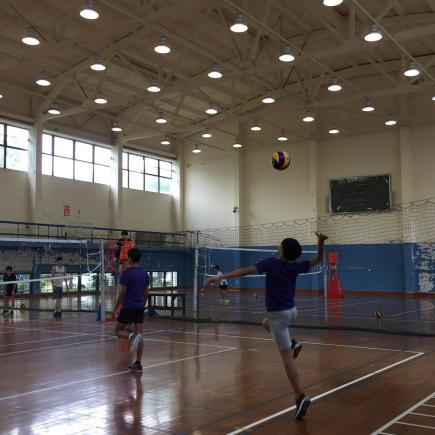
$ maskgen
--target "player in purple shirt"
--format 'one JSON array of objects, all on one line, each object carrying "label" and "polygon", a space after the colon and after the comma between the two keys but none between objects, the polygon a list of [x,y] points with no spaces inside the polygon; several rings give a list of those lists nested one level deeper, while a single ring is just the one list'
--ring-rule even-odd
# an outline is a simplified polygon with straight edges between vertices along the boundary
[{"label": "player in purple shirt", "polygon": [[266,273],[266,300],[267,318],[262,322],[265,329],[272,333],[277,347],[280,352],[287,376],[296,394],[296,419],[303,419],[311,402],[310,398],[301,391],[298,372],[294,360],[301,349],[301,344],[291,339],[289,328],[296,318],[297,314],[294,300],[296,279],[299,274],[308,272],[310,268],[322,262],[324,253],[324,243],[328,237],[317,232],[318,246],[317,256],[311,260],[297,262],[303,251],[298,241],[288,237],[282,241],[279,248],[279,258],[271,257],[262,260],[255,265],[235,270],[219,276],[209,277],[205,283],[208,284],[223,279],[230,279],[244,276],[255,273]]},{"label": "player in purple shirt", "polygon": [[148,294],[149,280],[149,274],[143,270],[139,263],[141,256],[140,250],[133,248],[128,251],[128,258],[129,266],[122,274],[120,280],[120,292],[115,306],[114,315],[117,319],[117,324],[115,330],[116,335],[121,338],[130,340],[130,353],[136,353],[136,359],[134,363],[129,366],[129,370],[140,373],[142,373],[142,369],[141,360],[143,352],[142,327],[144,316],[145,303]]}]

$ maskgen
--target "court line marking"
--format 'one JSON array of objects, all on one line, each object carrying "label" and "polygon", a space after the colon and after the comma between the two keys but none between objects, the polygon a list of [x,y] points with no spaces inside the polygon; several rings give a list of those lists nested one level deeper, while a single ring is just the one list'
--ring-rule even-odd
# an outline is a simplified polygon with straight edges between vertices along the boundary
[{"label": "court line marking", "polygon": [[[125,374],[131,372],[127,370],[119,372],[111,373],[106,375],[98,376],[56,385],[53,386],[25,392],[7,396],[0,397],[0,401],[8,400],[26,396],[39,393],[53,390],[79,384],[92,382],[93,383],[97,380],[113,377]],[[143,369],[144,370],[157,367],[160,367],[185,361],[223,353],[238,350],[237,348],[231,348],[217,351],[204,354],[187,357],[155,364],[144,366]]]},{"label": "court line marking", "polygon": [[144,341],[159,342],[169,343],[182,344],[211,347],[229,349],[234,349],[233,347],[229,346],[215,345],[211,344],[199,343],[190,342],[178,341],[165,340],[159,339],[155,339],[143,338]]},{"label": "court line marking", "polygon": [[378,435],[382,433],[385,429],[387,429],[394,424],[399,422],[399,420],[406,416],[408,414],[413,411],[417,408],[421,406],[426,402],[430,400],[435,397],[435,393],[432,393],[411,407],[407,409],[403,412],[391,420],[386,423],[385,425],[371,433],[371,435]]},{"label": "court line marking", "polygon": [[425,404],[424,404],[420,406],[431,407],[435,407],[435,405]]},{"label": "court line marking", "polygon": [[418,427],[424,428],[431,429],[435,430],[435,426],[429,426],[416,424],[404,422],[398,421],[394,423],[404,425]]},{"label": "court line marking", "polygon": [[117,337],[109,337],[107,338],[90,340],[79,342],[71,343],[60,345],[50,346],[44,347],[25,350],[0,353],[0,356],[6,356],[31,352],[34,352],[42,350],[59,348],[90,343],[97,342],[106,342],[106,341],[115,339]]},{"label": "court line marking", "polygon": [[408,414],[412,415],[415,415],[429,417],[435,418],[435,415],[426,414],[422,413],[411,412]]},{"label": "court line marking", "polygon": [[417,312],[422,311],[426,311],[433,310],[435,307],[435,305],[430,307],[425,307],[407,311],[391,315],[393,317],[402,315]]},{"label": "court line marking", "polygon": [[22,331],[32,331],[47,332],[65,334],[70,334],[80,336],[95,336],[99,334],[80,333],[76,332],[72,332],[66,331],[68,332],[60,331],[55,329],[51,329],[29,328],[20,328],[9,326],[5,326],[2,324],[0,324],[1,327],[8,329],[12,329]]},{"label": "court line marking", "polygon": [[[340,391],[350,386],[363,381],[367,379],[371,378],[402,364],[411,360],[419,357],[424,354],[424,352],[420,352],[416,354],[392,364],[372,372],[341,385],[318,395],[312,398],[311,401],[313,402],[317,401],[338,391]],[[297,407],[294,405],[290,407],[256,421],[234,431],[228,433],[227,435],[234,435],[242,433],[248,430],[258,426],[270,420],[276,419],[276,418],[289,412],[295,409]],[[386,429],[388,426],[381,428],[382,429]]]}]

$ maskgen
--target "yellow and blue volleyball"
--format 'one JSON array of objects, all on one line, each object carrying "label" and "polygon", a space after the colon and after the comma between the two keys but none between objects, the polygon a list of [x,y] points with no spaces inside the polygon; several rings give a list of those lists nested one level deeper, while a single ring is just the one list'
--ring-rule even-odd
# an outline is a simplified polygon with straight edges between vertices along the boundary
[{"label": "yellow and blue volleyball", "polygon": [[272,164],[275,169],[279,170],[283,170],[287,168],[290,164],[290,159],[289,154],[285,151],[278,151],[272,154]]}]

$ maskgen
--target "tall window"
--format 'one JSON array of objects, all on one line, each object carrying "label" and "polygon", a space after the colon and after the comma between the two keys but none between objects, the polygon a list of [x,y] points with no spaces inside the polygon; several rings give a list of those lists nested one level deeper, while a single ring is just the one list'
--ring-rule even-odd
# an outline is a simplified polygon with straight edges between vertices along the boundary
[{"label": "tall window", "polygon": [[29,133],[27,129],[17,127],[5,124],[0,124],[0,168],[4,168],[22,171],[28,171],[28,147]]},{"label": "tall window", "polygon": [[172,163],[127,152],[123,152],[123,180],[122,184],[124,188],[128,188],[133,189],[170,194],[172,186]]},{"label": "tall window", "polygon": [[177,287],[178,283],[178,272],[174,271],[166,272],[150,272],[150,288],[168,288]]},{"label": "tall window", "polygon": [[42,173],[46,175],[55,176],[70,179],[103,184],[110,184],[111,174],[111,150],[106,148],[49,134],[43,134],[42,159]]}]

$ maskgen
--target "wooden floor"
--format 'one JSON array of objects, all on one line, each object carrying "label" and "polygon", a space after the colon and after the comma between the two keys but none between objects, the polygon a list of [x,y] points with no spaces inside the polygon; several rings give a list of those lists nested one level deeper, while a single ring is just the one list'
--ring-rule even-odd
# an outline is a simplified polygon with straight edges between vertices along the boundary
[{"label": "wooden floor", "polygon": [[[113,335],[113,323],[100,324],[95,322],[95,313],[65,313],[61,321],[53,321],[49,313],[18,312],[13,320],[6,318],[0,319],[0,434],[222,434],[233,433],[284,434],[369,434],[373,432],[404,435],[434,433],[435,423],[435,400],[429,397],[435,390],[435,339],[340,331],[297,330],[298,338],[305,344],[297,362],[305,392],[315,399],[304,422],[294,421],[293,400],[278,354],[270,337],[260,327],[219,324],[196,324],[177,321],[147,320],[145,324],[145,354],[143,360],[144,371],[142,376],[129,373],[126,369],[129,362],[127,343],[118,341]],[[407,410],[426,398],[426,402],[406,415]],[[387,425],[384,433],[378,430]]]}]

